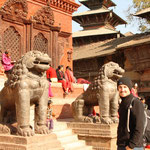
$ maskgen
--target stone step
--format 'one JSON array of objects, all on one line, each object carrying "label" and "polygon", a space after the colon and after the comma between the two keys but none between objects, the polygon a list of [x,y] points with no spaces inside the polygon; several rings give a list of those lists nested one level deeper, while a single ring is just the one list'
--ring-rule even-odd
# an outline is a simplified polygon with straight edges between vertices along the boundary
[{"label": "stone step", "polygon": [[110,137],[111,136],[112,137],[116,135],[114,134],[113,134],[109,131],[95,130],[88,129],[84,129],[76,128],[77,129],[72,129],[72,130],[75,134],[82,135],[88,134],[90,136],[94,136],[92,135],[99,137],[97,136],[104,137]]},{"label": "stone step", "polygon": [[11,143],[5,142],[7,143],[1,142],[0,143],[0,150],[2,149],[3,150],[12,150],[12,148],[13,146],[13,150],[28,150],[26,149],[32,150],[36,150],[34,149],[39,150],[43,150],[54,149],[52,148],[57,149],[63,149],[60,142],[56,139],[53,139],[55,140],[45,141],[43,140],[36,143],[30,144],[17,144]]},{"label": "stone step", "polygon": [[81,123],[75,122],[73,123],[68,123],[68,128],[71,128],[74,133],[80,135],[84,135],[93,136],[93,135],[97,137],[116,137],[117,129],[117,124],[112,124],[111,126],[109,125],[100,124],[96,123],[97,124],[93,123],[95,124],[89,123]]},{"label": "stone step", "polygon": [[74,134],[72,135],[59,138],[58,139],[61,143],[62,144],[66,144],[72,142],[78,141],[78,139],[77,135]]},{"label": "stone step", "polygon": [[63,122],[60,122],[54,121],[54,131],[58,131],[67,129],[68,127],[67,128],[67,123]]},{"label": "stone step", "polygon": [[54,132],[52,133],[56,134],[57,137],[61,144],[64,149],[65,150],[92,150],[92,146],[86,146],[85,141],[81,140],[78,140],[78,136],[77,135],[73,133],[71,129],[68,129],[67,122],[59,121],[60,122],[55,121],[54,124]]},{"label": "stone step", "polygon": [[73,134],[71,129],[65,129],[67,130],[64,130],[60,131],[62,130],[58,131],[53,131],[54,135],[55,133],[58,138],[59,138],[72,135]]},{"label": "stone step", "polygon": [[66,144],[63,145],[62,143],[62,147],[66,150],[74,150],[82,147],[85,146],[85,141],[79,140],[80,141],[73,142]]},{"label": "stone step", "polygon": [[12,135],[8,135],[0,134],[0,142],[5,143],[9,143],[20,144],[24,145],[28,144],[32,144],[36,143],[35,144],[42,140],[43,141],[50,141],[54,139],[58,139],[57,138],[56,134],[52,133],[46,135],[36,134],[35,136],[29,137],[25,137]]},{"label": "stone step", "polygon": [[91,146],[85,146],[78,148],[78,150],[93,150],[93,147]]},{"label": "stone step", "polygon": [[64,150],[64,148],[49,148],[51,149],[46,149],[49,150]]},{"label": "stone step", "polygon": [[106,124],[95,123],[91,123],[77,122],[68,122],[67,125],[69,128],[79,128],[88,129],[92,128],[93,129],[94,128],[96,130],[104,130],[102,131],[107,130],[105,131],[110,130],[112,129],[110,128],[113,128],[119,125],[117,124],[110,124],[112,125]]},{"label": "stone step", "polygon": [[32,150],[32,146],[33,148],[33,150],[41,150],[54,149],[54,148],[57,149],[55,148],[59,149],[63,149],[63,147],[61,145],[60,141],[56,139],[54,139],[50,141],[41,141],[35,144],[29,146],[30,149]]},{"label": "stone step", "polygon": [[24,145],[20,145],[22,144],[18,145],[19,144],[6,143],[0,142],[0,150],[26,150],[26,146]]},{"label": "stone step", "polygon": [[36,134],[35,136],[30,137],[26,137],[11,135],[4,135],[0,134],[0,150],[2,149],[3,150],[92,150],[92,147],[90,146],[86,146],[85,141],[83,140],[78,140],[78,136],[72,132],[72,129],[69,129],[66,122],[54,122],[55,127],[51,134],[45,135]]}]

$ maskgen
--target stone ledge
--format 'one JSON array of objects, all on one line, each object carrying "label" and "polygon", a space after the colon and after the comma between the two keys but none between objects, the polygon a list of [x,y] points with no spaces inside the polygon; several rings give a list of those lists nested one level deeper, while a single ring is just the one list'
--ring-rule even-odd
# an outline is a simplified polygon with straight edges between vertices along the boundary
[{"label": "stone ledge", "polygon": [[[51,82],[51,86],[54,87],[60,87],[61,89],[62,85],[62,84],[58,82]],[[83,88],[83,84],[73,83],[73,87],[76,88]]]},{"label": "stone ledge", "polygon": [[78,134],[78,138],[81,140],[85,140],[87,145],[93,146],[93,149],[96,150],[116,150],[117,148],[116,144],[117,134],[117,128],[118,124],[111,124],[111,125],[96,123],[91,123],[73,122],[69,122],[71,123],[67,123],[68,127],[72,129],[75,134]]},{"label": "stone ledge", "polygon": [[53,133],[46,135],[42,135],[36,134],[35,136],[29,137],[24,137],[12,135],[0,135],[0,149],[7,150],[42,150],[40,149],[45,150],[49,150],[53,148],[55,148],[62,149],[61,144],[57,139],[57,136]]}]

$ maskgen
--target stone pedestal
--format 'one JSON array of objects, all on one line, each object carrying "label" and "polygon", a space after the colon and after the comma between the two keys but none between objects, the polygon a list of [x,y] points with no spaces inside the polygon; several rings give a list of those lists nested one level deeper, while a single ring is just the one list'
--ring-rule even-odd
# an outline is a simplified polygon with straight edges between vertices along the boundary
[{"label": "stone pedestal", "polygon": [[3,69],[2,71],[2,66],[0,66],[0,92],[4,86],[4,84],[7,79],[6,74],[5,76]]},{"label": "stone pedestal", "polygon": [[62,87],[61,83],[52,83],[51,85],[51,89],[54,96],[52,97],[53,105],[53,111],[56,116],[57,119],[63,119],[70,118],[74,117],[72,115],[72,109],[71,105],[74,100],[83,92],[83,84],[73,84],[74,90],[74,92],[72,93],[67,94],[69,95],[64,96],[63,93],[64,93]]},{"label": "stone pedestal", "polygon": [[10,135],[0,135],[0,150],[50,150],[57,149],[62,150],[61,144],[57,139],[55,134],[51,133],[50,135],[36,135],[32,137],[25,137]]},{"label": "stone pedestal", "polygon": [[98,150],[116,150],[117,148],[116,144],[117,134],[117,128],[118,124],[114,124],[110,125],[101,124],[95,123],[97,124],[89,123],[85,123],[71,122],[73,123],[68,123],[68,127],[72,128],[72,129],[74,133],[78,134],[78,138],[82,140],[85,140],[87,145],[93,146],[93,149]]}]

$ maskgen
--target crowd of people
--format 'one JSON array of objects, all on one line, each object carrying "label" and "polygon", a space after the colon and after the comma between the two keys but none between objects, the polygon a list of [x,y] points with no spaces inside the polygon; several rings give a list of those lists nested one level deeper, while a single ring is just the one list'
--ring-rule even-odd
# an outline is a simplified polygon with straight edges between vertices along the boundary
[{"label": "crowd of people", "polygon": [[[64,69],[63,65],[59,65],[57,69],[55,70],[51,65],[50,63],[50,68],[48,69],[46,73],[48,81],[49,81],[49,90],[48,95],[49,97],[53,97],[53,94],[51,90],[51,83],[54,82],[58,82],[62,84],[62,88],[64,92],[64,95],[68,95],[68,94],[73,92],[74,91],[73,84],[74,83],[86,84],[90,84],[91,83],[86,80],[82,78],[78,79],[78,80],[74,77],[73,72],[71,69],[71,67],[67,66],[65,70],[65,72],[64,73]],[[8,77],[12,70],[14,65],[15,61],[12,61],[11,59],[10,52],[11,51],[7,50],[2,54],[2,65],[4,69],[4,72],[6,75]]]},{"label": "crowd of people", "polygon": [[[68,66],[67,65],[66,70],[64,73],[64,69],[63,65],[59,65],[57,69],[56,70],[50,66],[51,67],[47,70],[46,75],[47,73],[47,79],[51,82],[58,82],[62,84],[62,88],[64,92],[64,95],[68,95],[68,94],[73,92],[74,91],[73,84],[74,82],[75,84],[76,80],[70,67]],[[51,97],[50,95],[51,95],[53,94],[51,92],[48,93],[51,93],[49,96]],[[51,90],[49,89],[50,92]]]}]

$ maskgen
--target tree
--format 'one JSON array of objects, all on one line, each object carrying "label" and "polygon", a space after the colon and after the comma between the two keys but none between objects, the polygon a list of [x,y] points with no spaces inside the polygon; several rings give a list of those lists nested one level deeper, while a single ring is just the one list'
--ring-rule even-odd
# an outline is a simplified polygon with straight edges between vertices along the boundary
[{"label": "tree", "polygon": [[133,2],[134,3],[130,6],[129,7],[127,11],[128,15],[127,16],[129,23],[134,24],[132,23],[136,23],[135,22],[139,24],[139,29],[142,33],[143,32],[150,30],[150,21],[149,21],[145,19],[143,19],[139,17],[136,17],[133,15],[143,9],[150,7],[150,0],[132,0]]}]

